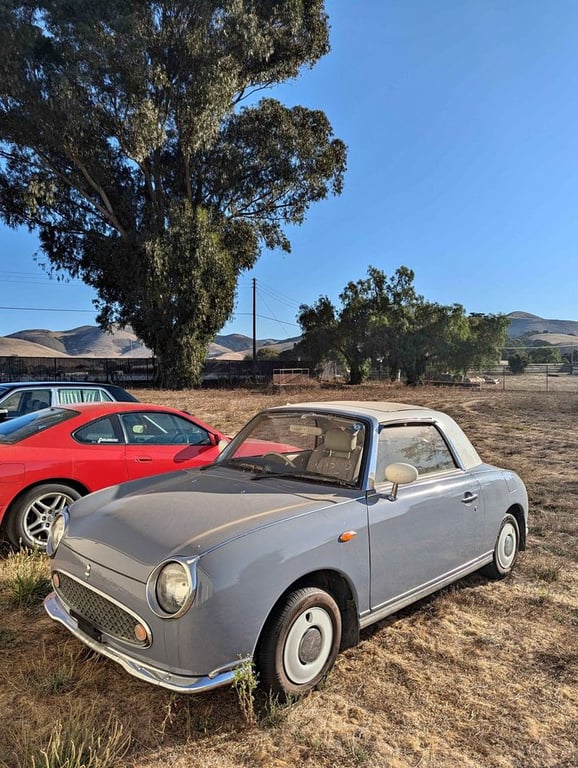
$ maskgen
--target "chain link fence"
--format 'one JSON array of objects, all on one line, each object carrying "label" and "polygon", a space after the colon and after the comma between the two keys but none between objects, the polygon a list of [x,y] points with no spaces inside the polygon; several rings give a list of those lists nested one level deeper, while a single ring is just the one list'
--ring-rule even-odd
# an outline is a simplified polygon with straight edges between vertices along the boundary
[{"label": "chain link fence", "polygon": [[[115,383],[127,388],[152,386],[155,378],[155,358],[67,358],[0,356],[0,382],[33,381],[83,381]],[[239,361],[207,360],[202,373],[202,385],[208,387],[219,387],[238,386],[250,382],[268,385],[274,380],[274,371],[278,377],[283,378],[283,371],[290,371],[293,378],[299,371],[298,383],[309,383],[309,367],[305,367],[301,361],[284,361],[282,370],[278,360],[243,360]]]},{"label": "chain link fence", "polygon": [[[128,388],[152,386],[154,380],[155,358],[64,358],[0,356],[0,382],[34,380],[113,382]],[[274,360],[236,361],[208,360],[203,368],[202,382],[205,387],[228,387],[253,382],[265,385],[275,383],[305,385],[318,381],[332,383],[346,383],[349,372],[336,362],[316,367],[303,361],[281,361]],[[479,371],[471,371],[465,376],[427,372],[422,384],[444,387],[463,387],[509,391],[578,392],[578,367],[567,364],[531,364],[521,373],[513,374],[508,365],[501,365]],[[374,369],[369,376],[371,380],[391,381],[386,366]]]},{"label": "chain link fence", "polygon": [[450,376],[442,377],[431,374],[425,378],[426,383],[442,386],[450,385],[486,389],[509,391],[523,391],[527,392],[536,391],[547,392],[551,391],[568,392],[578,392],[578,368],[573,369],[569,364],[530,364],[521,372],[513,373],[509,366],[504,364],[479,371],[470,371],[467,376]]}]

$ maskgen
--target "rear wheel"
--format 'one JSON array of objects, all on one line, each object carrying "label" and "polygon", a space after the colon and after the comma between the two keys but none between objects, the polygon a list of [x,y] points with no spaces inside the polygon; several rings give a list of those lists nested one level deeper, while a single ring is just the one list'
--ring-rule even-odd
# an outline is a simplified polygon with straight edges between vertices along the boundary
[{"label": "rear wheel", "polygon": [[340,646],[342,625],[340,610],[332,596],[323,590],[309,586],[290,593],[285,602],[274,616],[262,639],[258,662],[261,683],[267,689],[284,697],[301,695],[314,688],[327,674],[334,664]]},{"label": "rear wheel", "polygon": [[16,546],[23,546],[30,549],[38,549],[44,551],[46,547],[49,529],[57,513],[82,495],[76,490],[66,485],[53,483],[41,485],[33,488],[28,491],[13,505],[8,522],[7,531],[8,538]]},{"label": "rear wheel", "polygon": [[520,537],[518,522],[514,516],[510,514],[506,514],[502,521],[495,545],[492,563],[486,566],[483,571],[488,578],[499,579],[503,578],[511,572],[515,563],[519,549]]}]

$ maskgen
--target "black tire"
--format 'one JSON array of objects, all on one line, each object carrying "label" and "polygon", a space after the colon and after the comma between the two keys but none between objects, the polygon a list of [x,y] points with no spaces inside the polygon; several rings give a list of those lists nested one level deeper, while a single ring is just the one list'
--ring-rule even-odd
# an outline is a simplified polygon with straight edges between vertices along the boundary
[{"label": "black tire", "polygon": [[519,549],[520,541],[520,535],[518,522],[514,516],[510,514],[506,514],[502,520],[495,544],[493,558],[492,562],[483,568],[483,573],[488,577],[492,579],[501,579],[508,575],[512,570],[516,561]]},{"label": "black tire", "polygon": [[314,688],[328,674],[334,663],[340,647],[342,627],[340,610],[332,596],[323,590],[315,587],[308,587],[291,592],[285,602],[276,613],[266,627],[260,645],[257,662],[261,685],[275,694],[279,694],[282,698],[300,696]]},{"label": "black tire", "polygon": [[21,546],[31,549],[45,550],[50,526],[56,514],[65,506],[80,498],[81,494],[77,490],[66,485],[54,483],[37,486],[24,493],[22,497],[15,502],[10,511],[7,527],[7,535],[12,544],[17,547]]}]

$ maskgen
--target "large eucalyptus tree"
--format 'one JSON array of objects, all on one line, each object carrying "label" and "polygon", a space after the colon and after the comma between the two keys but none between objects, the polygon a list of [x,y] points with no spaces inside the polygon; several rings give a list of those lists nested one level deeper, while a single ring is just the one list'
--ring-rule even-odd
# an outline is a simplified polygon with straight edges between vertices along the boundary
[{"label": "large eucalyptus tree", "polygon": [[309,204],[341,191],[346,159],[345,144],[334,137],[325,113],[297,106],[290,109],[258,92],[294,77],[329,51],[328,24],[322,0],[33,0],[0,0],[0,217],[10,226],[26,225],[37,232],[48,269],[58,276],[77,276],[96,289],[99,324],[129,324],[158,358],[160,386],[184,387],[197,384],[208,344],[232,313],[239,274],[253,266],[264,247],[291,250],[283,225],[302,223]]}]

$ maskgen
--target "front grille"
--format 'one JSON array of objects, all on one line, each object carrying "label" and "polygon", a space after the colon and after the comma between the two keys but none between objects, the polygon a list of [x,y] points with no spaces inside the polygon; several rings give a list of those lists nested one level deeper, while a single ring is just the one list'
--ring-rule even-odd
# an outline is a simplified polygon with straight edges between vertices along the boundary
[{"label": "front grille", "polygon": [[[139,641],[135,638],[134,631],[135,624],[139,623],[146,627],[146,623],[86,585],[59,571],[59,586],[55,589],[58,595],[73,614],[77,614],[100,631],[114,637],[136,646],[146,647],[150,644],[150,640]],[[147,634],[150,638],[150,634],[147,627]]]}]

